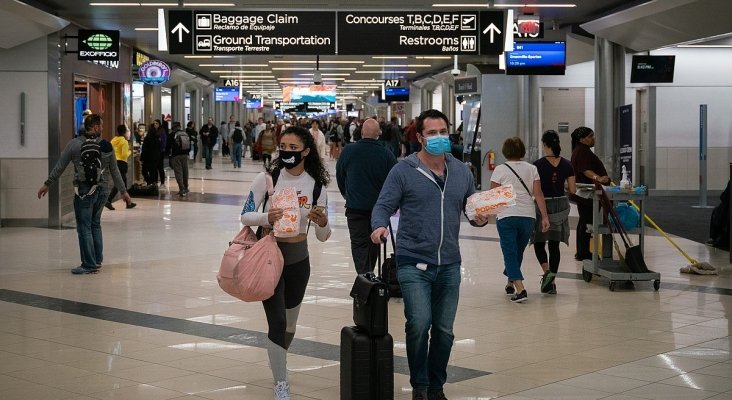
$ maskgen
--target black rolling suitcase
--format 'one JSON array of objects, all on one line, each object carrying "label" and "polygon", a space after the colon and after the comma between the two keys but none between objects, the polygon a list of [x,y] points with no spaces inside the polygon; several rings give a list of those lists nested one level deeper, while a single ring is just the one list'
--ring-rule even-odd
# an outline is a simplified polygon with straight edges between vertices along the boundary
[{"label": "black rolling suitcase", "polygon": [[347,327],[341,329],[340,382],[341,400],[382,400],[393,399],[394,393],[394,383],[393,338],[388,333],[379,337],[371,337],[363,330],[357,327]]}]

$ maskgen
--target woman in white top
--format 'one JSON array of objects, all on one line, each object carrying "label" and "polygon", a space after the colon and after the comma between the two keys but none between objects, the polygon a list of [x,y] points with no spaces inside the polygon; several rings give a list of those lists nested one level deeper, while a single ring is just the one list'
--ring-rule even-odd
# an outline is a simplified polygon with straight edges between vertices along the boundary
[{"label": "woman in white top", "polygon": [[322,161],[322,165],[327,165],[326,152],[327,150],[326,145],[326,141],[324,133],[319,129],[320,123],[318,119],[313,119],[311,123],[311,127],[310,131],[315,141],[318,153]]},{"label": "woman in white top", "polygon": [[[297,191],[300,208],[300,217],[299,236],[284,238],[276,238],[284,259],[283,273],[272,297],[263,302],[268,324],[268,356],[275,383],[275,399],[290,399],[286,363],[287,351],[294,337],[300,307],[310,275],[310,267],[307,243],[307,231],[311,221],[314,225],[316,238],[321,241],[326,241],[331,233],[327,215],[327,194],[325,188],[329,182],[329,177],[316,150],[315,143],[312,136],[305,128],[293,126],[284,130],[279,145],[279,157],[273,161],[275,170],[272,171],[275,192],[284,188],[294,187]],[[283,209],[269,207],[271,202],[264,199],[267,191],[266,176],[263,171],[254,179],[241,215],[241,222],[246,225],[270,228],[284,213]]]},{"label": "woman in white top", "polygon": [[505,209],[497,215],[497,228],[504,260],[504,274],[509,278],[505,290],[507,295],[512,296],[510,301],[519,303],[527,300],[527,293],[524,287],[521,267],[524,251],[534,230],[537,205],[541,216],[542,231],[546,232],[549,228],[549,222],[539,176],[537,169],[534,165],[521,160],[525,155],[525,147],[520,138],[515,137],[506,139],[501,150],[507,161],[495,169],[491,177],[491,188],[512,184],[516,195],[516,205]]}]

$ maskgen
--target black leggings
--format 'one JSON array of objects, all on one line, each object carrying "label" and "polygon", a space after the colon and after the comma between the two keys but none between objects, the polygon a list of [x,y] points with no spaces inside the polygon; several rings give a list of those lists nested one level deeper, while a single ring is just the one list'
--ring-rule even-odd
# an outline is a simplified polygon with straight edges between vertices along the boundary
[{"label": "black leggings", "polygon": [[[549,270],[553,273],[557,273],[560,260],[560,256],[559,243],[561,242],[549,240],[548,242],[549,244],[549,259],[548,257]],[[534,248],[537,259],[541,265],[542,264],[547,263],[547,255],[545,249],[545,242],[534,242]]]},{"label": "black leggings", "polygon": [[[128,166],[127,161],[117,160],[117,165],[123,181],[126,189],[127,187],[127,176]],[[112,202],[118,192],[117,186],[113,186],[108,198],[108,202]]]},{"label": "black leggings", "polygon": [[271,341],[285,349],[289,347],[289,343],[286,339],[286,329],[287,325],[286,310],[295,308],[299,306],[303,300],[310,274],[309,257],[301,261],[288,265],[284,266],[282,275],[278,284],[272,297],[264,301],[263,304],[268,324],[268,337]]}]

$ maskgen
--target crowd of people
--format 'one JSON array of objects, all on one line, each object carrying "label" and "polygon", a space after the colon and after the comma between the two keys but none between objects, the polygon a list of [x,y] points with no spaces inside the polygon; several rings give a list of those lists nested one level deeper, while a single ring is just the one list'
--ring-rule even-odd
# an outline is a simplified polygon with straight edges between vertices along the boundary
[{"label": "crowd of people", "polygon": [[[182,197],[188,194],[188,157],[200,154],[210,170],[215,147],[230,159],[234,168],[241,168],[242,158],[248,156],[262,162],[264,169],[251,183],[240,217],[242,224],[270,229],[283,216],[284,210],[269,203],[268,178],[275,190],[296,187],[300,211],[298,235],[276,238],[286,264],[273,296],[262,303],[268,324],[267,350],[274,381],[275,399],[290,399],[286,355],[295,335],[298,316],[311,271],[307,237],[311,224],[319,241],[330,239],[327,187],[331,180],[327,167],[328,159],[336,161],[336,179],[339,192],[343,195],[355,270],[359,275],[374,270],[379,247],[387,235],[391,216],[399,212],[400,223],[395,249],[398,278],[404,301],[406,345],[413,399],[446,400],[443,388],[454,338],[453,327],[457,311],[462,261],[458,238],[467,198],[476,192],[473,177],[465,163],[452,155],[457,139],[450,132],[448,118],[438,110],[428,110],[402,128],[395,117],[389,123],[375,118],[347,121],[308,119],[247,122],[243,125],[232,116],[217,127],[212,118],[198,130],[192,121],[183,129],[180,122],[153,121],[142,138],[141,160],[144,179],[150,185],[165,181],[164,158],[169,158]],[[543,156],[532,164],[523,160],[527,151],[520,137],[506,138],[501,151],[506,161],[495,168],[490,179],[492,188],[512,184],[517,203],[494,216],[477,215],[469,224],[480,227],[495,221],[503,256],[506,293],[515,304],[528,300],[522,269],[524,251],[531,242],[542,274],[539,290],[545,294],[557,294],[556,278],[560,261],[559,243],[569,244],[569,221],[570,199],[577,202],[579,213],[575,259],[582,260],[590,257],[589,236],[585,228],[592,218],[590,205],[574,195],[577,183],[609,183],[610,178],[592,149],[596,134],[588,127],[579,127],[572,134],[572,160],[562,158],[558,133],[550,130],[542,134]],[[135,206],[127,193],[126,174],[129,151],[126,126],[120,126],[112,143],[100,138],[102,123],[100,115],[88,115],[79,135],[69,143],[37,195],[42,198],[70,162],[75,166],[75,209],[81,264],[71,271],[75,274],[97,273],[102,265],[101,211],[105,204],[109,209],[118,190],[130,209]],[[99,174],[90,178],[88,154],[93,150],[98,153]]]}]

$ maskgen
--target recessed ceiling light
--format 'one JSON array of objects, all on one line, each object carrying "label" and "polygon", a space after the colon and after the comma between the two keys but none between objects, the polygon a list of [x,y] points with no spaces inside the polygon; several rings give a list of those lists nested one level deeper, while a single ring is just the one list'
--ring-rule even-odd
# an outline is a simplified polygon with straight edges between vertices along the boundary
[{"label": "recessed ceiling light", "polygon": [[456,3],[452,4],[448,3],[435,3],[431,5],[433,6],[431,7],[461,7],[482,8],[488,8],[491,6],[487,3],[483,3],[479,4],[473,3]]},{"label": "recessed ceiling light", "polygon": [[199,64],[200,67],[268,67],[268,64]]},{"label": "recessed ceiling light", "polygon": [[182,6],[189,7],[232,7],[236,5],[233,3],[200,3],[186,2]]},{"label": "recessed ceiling light", "polygon": [[174,7],[178,5],[178,4],[174,2],[173,3],[167,2],[169,3],[164,3],[160,2],[156,3],[142,3],[141,1],[140,6],[144,6],[163,7]]},{"label": "recessed ceiling light", "polygon": [[373,59],[407,59],[407,56],[372,56]]},{"label": "recessed ceiling light", "polygon": [[514,3],[509,3],[507,4],[494,4],[494,7],[499,8],[572,8],[576,7],[576,4],[568,3],[558,3],[550,4],[552,3],[538,4]]},{"label": "recessed ceiling light", "polygon": [[246,71],[224,70],[211,70],[210,72],[214,74],[260,74],[258,75],[266,74],[270,74],[271,76],[272,72],[270,71]]},{"label": "recessed ceiling light", "polygon": [[212,56],[204,55],[185,55],[184,58],[191,59],[208,59],[212,58]]},{"label": "recessed ceiling light", "polygon": [[88,4],[91,6],[140,6],[140,2],[92,2]]},{"label": "recessed ceiling light", "polygon": [[135,31],[158,31],[158,28],[149,28],[137,27],[139,28],[134,28]]},{"label": "recessed ceiling light", "polygon": [[[316,61],[312,60],[272,60],[268,63],[275,64],[316,64]],[[321,60],[319,64],[363,64],[365,61],[355,60]]]},{"label": "recessed ceiling light", "polygon": [[[348,73],[321,73],[321,76],[325,77],[328,76],[349,76],[352,74]],[[315,74],[311,73],[301,73],[300,76],[312,76]]]},{"label": "recessed ceiling light", "polygon": [[406,70],[392,70],[388,71],[386,70],[382,70],[378,71],[374,70],[375,71],[357,71],[354,73],[359,74],[411,74],[416,73],[416,71]]},{"label": "recessed ceiling light", "polygon": [[272,67],[274,68],[270,68],[274,71],[313,71],[314,69],[315,68],[299,67]]},{"label": "recessed ceiling light", "polygon": [[400,68],[425,68],[432,67],[431,65],[427,64],[390,64],[386,65],[380,64],[365,64],[361,66],[364,67],[370,67],[383,68],[387,67]]},{"label": "recessed ceiling light", "polygon": [[414,58],[419,59],[452,59],[452,57],[448,56],[417,56]]}]

